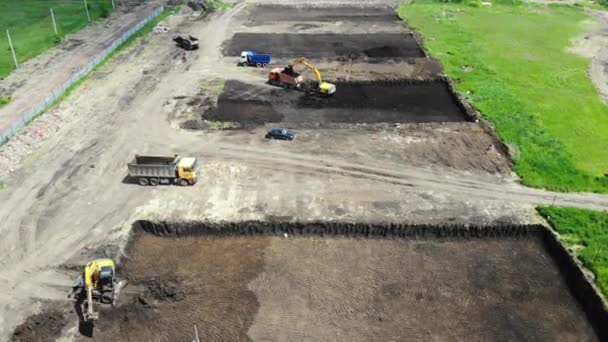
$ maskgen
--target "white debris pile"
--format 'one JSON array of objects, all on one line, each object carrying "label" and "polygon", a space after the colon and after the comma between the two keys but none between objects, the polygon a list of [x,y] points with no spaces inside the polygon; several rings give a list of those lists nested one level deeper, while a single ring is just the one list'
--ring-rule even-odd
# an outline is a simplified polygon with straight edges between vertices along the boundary
[{"label": "white debris pile", "polygon": [[165,26],[161,23],[158,23],[153,29],[153,33],[158,34],[169,32],[170,28]]},{"label": "white debris pile", "polygon": [[22,159],[36,149],[42,142],[59,129],[64,118],[59,110],[56,109],[39,117],[20,131],[7,142],[0,146],[0,179],[4,178],[17,167]]}]

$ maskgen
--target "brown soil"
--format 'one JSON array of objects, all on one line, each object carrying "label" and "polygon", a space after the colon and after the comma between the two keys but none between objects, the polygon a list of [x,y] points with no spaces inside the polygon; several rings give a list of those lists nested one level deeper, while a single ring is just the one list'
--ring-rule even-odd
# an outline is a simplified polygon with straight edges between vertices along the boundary
[{"label": "brown soil", "polygon": [[423,50],[411,34],[396,33],[354,34],[333,34],[329,33],[309,34],[293,34],[287,33],[283,34],[267,33],[236,33],[225,47],[223,52],[225,56],[239,56],[241,52],[250,49],[253,41],[258,52],[271,52],[273,57],[284,57],[291,58],[302,55],[310,58],[347,56],[354,59],[359,58],[416,58],[425,57]]},{"label": "brown soil", "polygon": [[60,336],[61,331],[67,323],[67,319],[63,313],[58,311],[53,310],[28,317],[26,321],[18,326],[14,331],[11,341],[18,342],[34,342],[53,341]]},{"label": "brown soil", "polygon": [[132,241],[125,267],[131,286],[142,286],[145,290],[113,313],[103,315],[94,340],[128,340],[185,341],[193,339],[195,323],[202,341],[286,340],[348,341],[371,340],[411,340],[524,341],[593,341],[598,340],[580,307],[571,295],[554,262],[546,253],[541,242],[532,236],[513,239],[438,240],[434,238],[412,239],[369,239],[334,237],[280,237],[258,236],[218,237],[161,237],[140,231]]},{"label": "brown soil", "polygon": [[259,275],[263,268],[263,252],[268,243],[266,239],[219,239],[187,238],[165,239],[144,233],[135,237],[125,267],[129,285],[124,292],[128,294],[132,287],[143,287],[143,291],[131,298],[125,295],[127,302],[112,311],[102,312],[93,337],[93,341],[191,341],[194,336],[194,326],[196,324],[201,341],[248,341],[247,333],[259,308],[259,304],[254,293],[248,289],[248,284]]}]

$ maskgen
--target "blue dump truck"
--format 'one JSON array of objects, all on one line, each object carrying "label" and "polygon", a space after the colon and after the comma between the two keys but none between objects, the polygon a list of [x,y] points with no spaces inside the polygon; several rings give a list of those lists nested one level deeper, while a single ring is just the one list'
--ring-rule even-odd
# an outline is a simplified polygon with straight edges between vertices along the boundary
[{"label": "blue dump truck", "polygon": [[266,67],[271,59],[271,54],[257,54],[251,51],[242,51],[240,58],[239,65],[242,66],[249,65],[247,66]]}]

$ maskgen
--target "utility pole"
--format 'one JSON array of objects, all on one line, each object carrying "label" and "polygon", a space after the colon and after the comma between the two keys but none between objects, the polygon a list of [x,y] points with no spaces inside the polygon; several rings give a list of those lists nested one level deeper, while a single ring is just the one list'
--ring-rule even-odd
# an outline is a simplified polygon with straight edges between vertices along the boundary
[{"label": "utility pole", "polygon": [[56,24],[56,21],[52,7],[50,10],[52,19],[53,26],[55,34],[58,35],[58,32]]},{"label": "utility pole", "polygon": [[111,0],[112,8],[115,9],[115,1],[113,0]]},{"label": "utility pole", "polygon": [[13,60],[15,65],[15,68],[18,68],[18,64],[14,48],[8,28],[6,31],[10,48],[12,53]]},{"label": "utility pole", "polygon": [[91,22],[91,19],[87,3],[87,0],[83,0],[84,2],[85,9],[88,20],[88,22]]}]

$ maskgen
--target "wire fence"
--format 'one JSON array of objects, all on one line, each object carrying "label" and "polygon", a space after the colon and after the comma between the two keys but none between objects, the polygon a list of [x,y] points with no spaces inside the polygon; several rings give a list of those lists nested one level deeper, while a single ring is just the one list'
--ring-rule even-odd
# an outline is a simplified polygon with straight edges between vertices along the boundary
[{"label": "wire fence", "polygon": [[20,118],[11,126],[0,133],[0,145],[7,140],[36,116],[42,112],[57,100],[61,96],[65,93],[67,89],[86,75],[98,65],[111,53],[129,38],[141,29],[149,22],[163,12],[165,6],[160,6],[150,15],[139,22],[112,42],[112,44],[92,59],[88,64],[72,75],[72,77],[56,88],[43,100],[24,111]]},{"label": "wire fence", "polygon": [[68,34],[79,30],[97,19],[108,17],[114,9],[122,5],[122,1],[114,0],[20,0],[18,1],[0,1],[0,78],[5,77],[20,64],[62,41],[63,37]]}]

